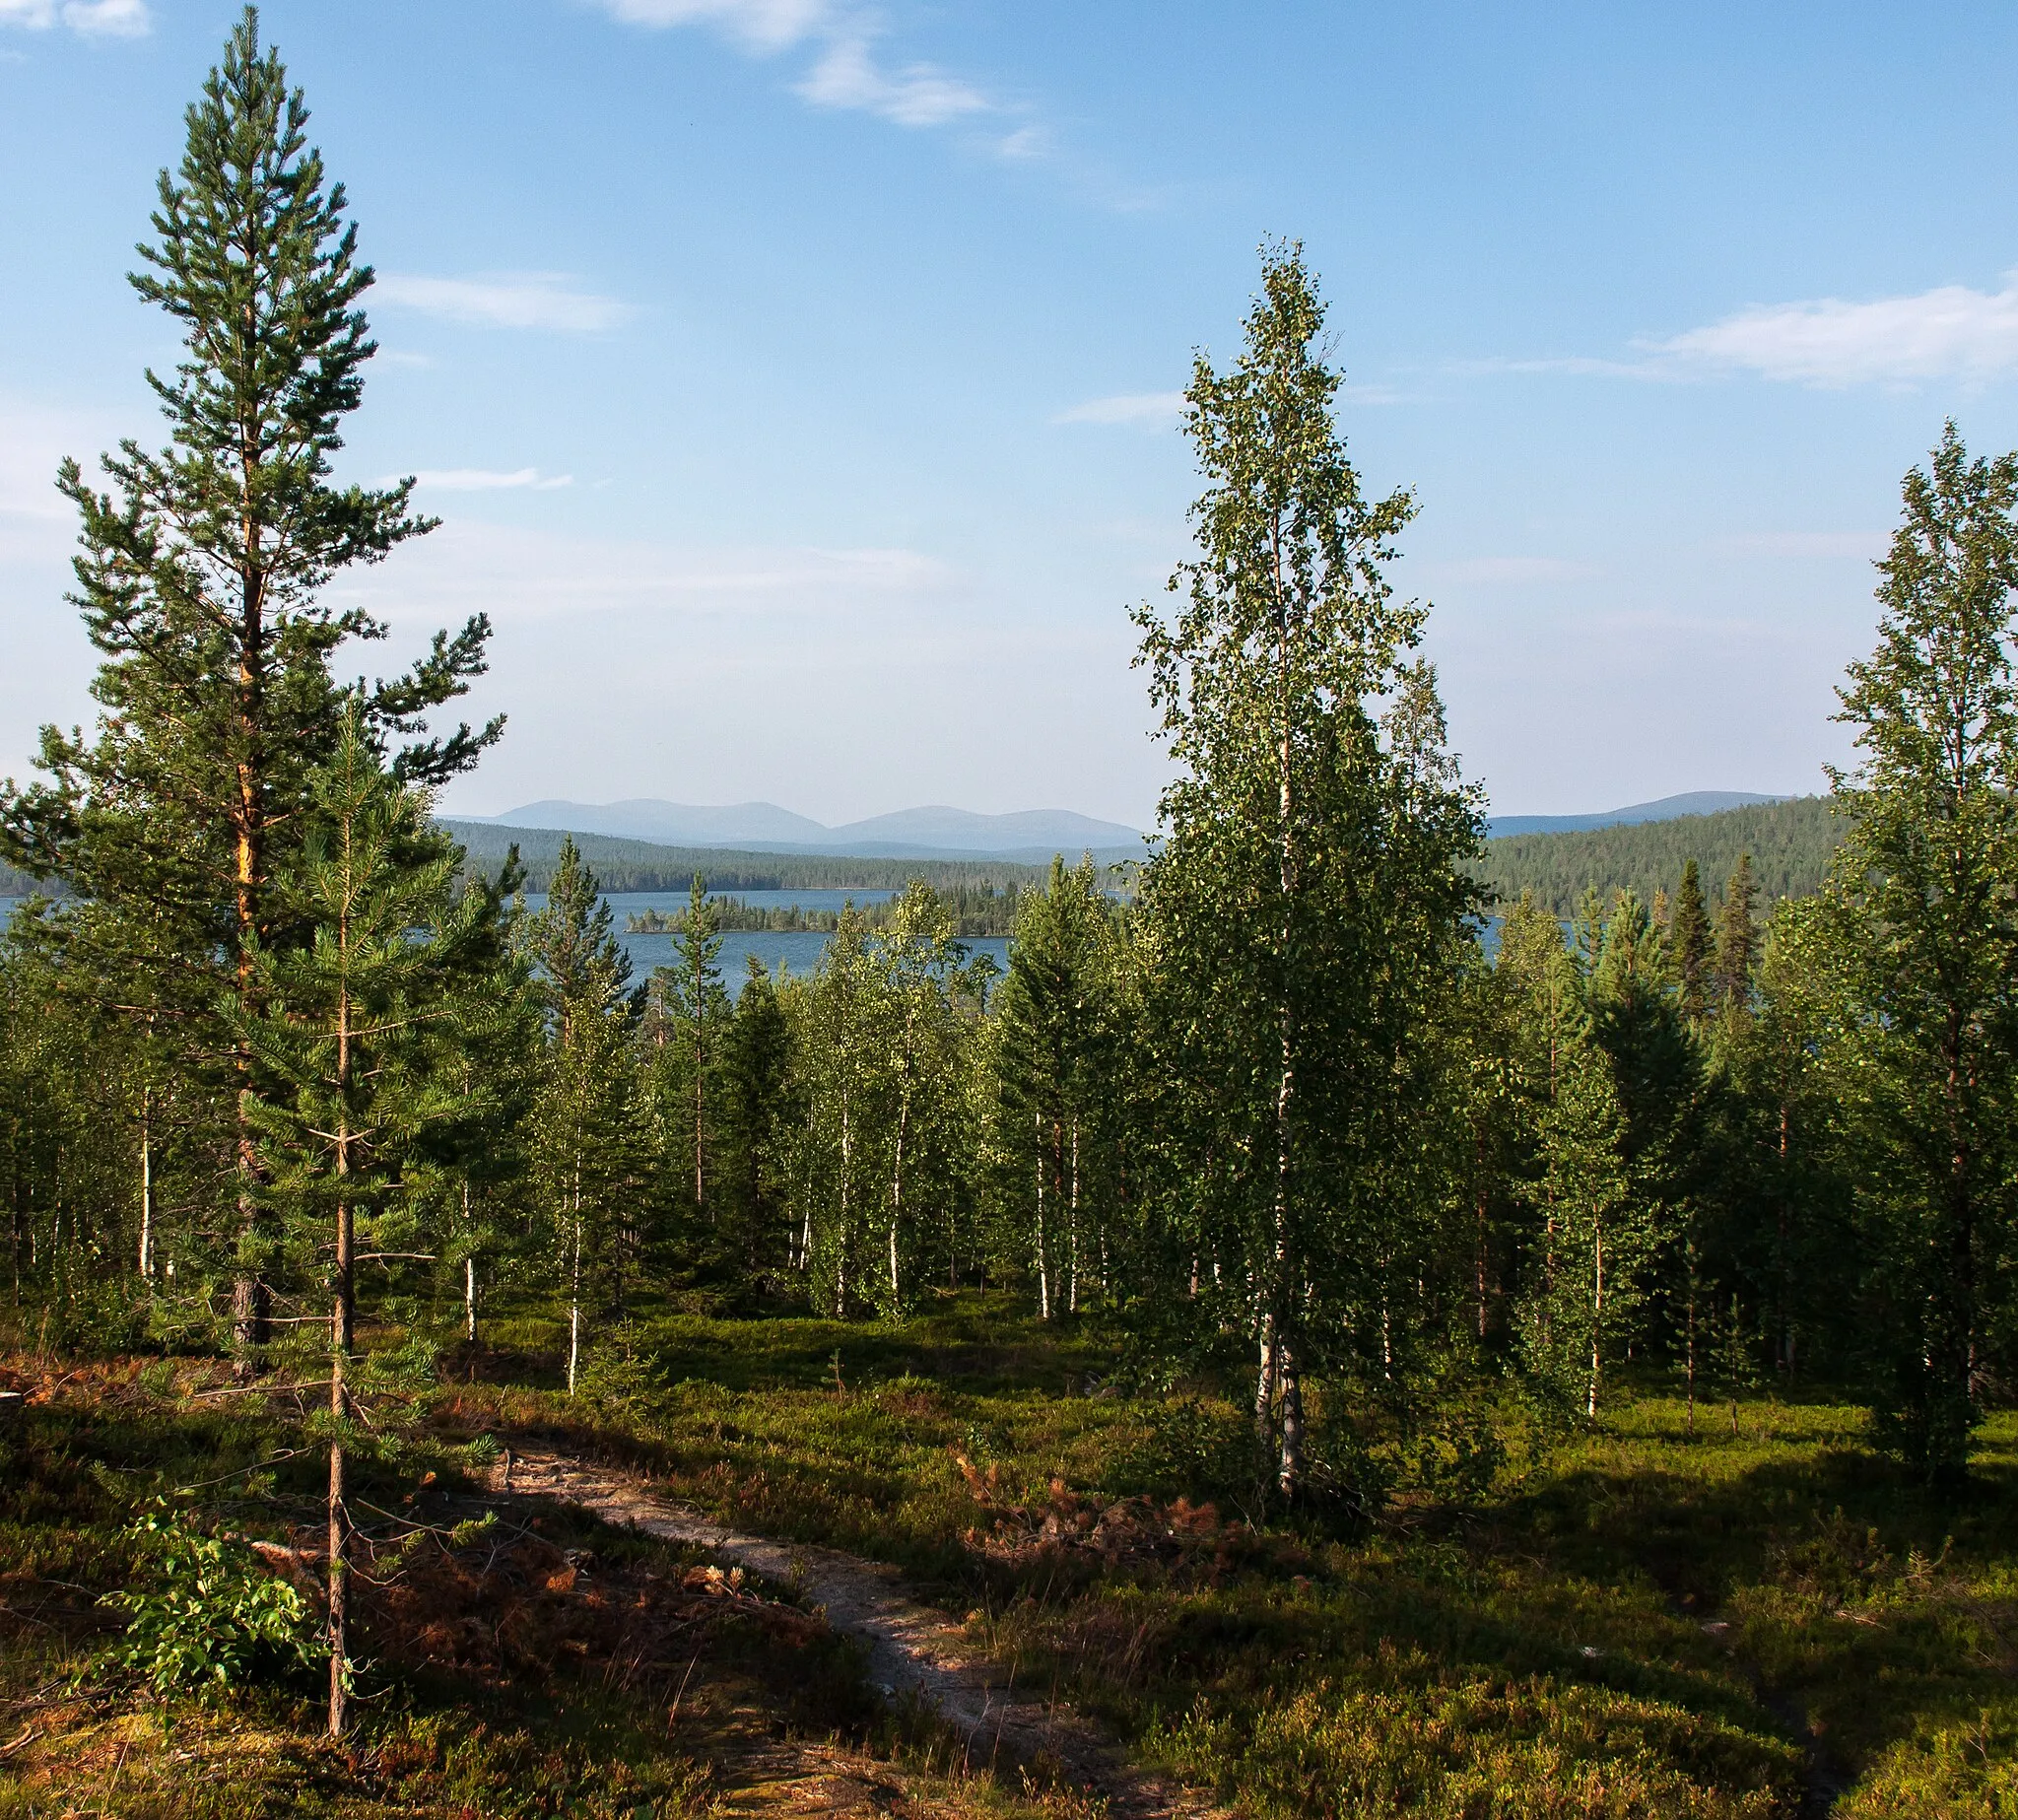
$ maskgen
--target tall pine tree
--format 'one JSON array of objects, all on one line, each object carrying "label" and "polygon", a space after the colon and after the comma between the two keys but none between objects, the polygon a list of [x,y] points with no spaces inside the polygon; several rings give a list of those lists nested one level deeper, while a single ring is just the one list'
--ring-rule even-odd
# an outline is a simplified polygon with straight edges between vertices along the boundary
[{"label": "tall pine tree", "polygon": [[[169,425],[169,447],[152,454],[130,439],[102,462],[111,490],[100,491],[68,460],[57,483],[81,514],[76,602],[102,662],[93,687],[101,711],[95,740],[45,727],[38,757],[47,781],[0,790],[0,851],[38,875],[63,879],[75,894],[64,923],[73,967],[105,977],[112,1000],[180,1021],[235,1100],[238,1235],[233,1320],[241,1352],[264,1340],[274,1235],[263,1217],[255,1112],[269,1089],[241,1036],[259,1014],[259,952],[305,938],[272,901],[271,879],[303,833],[309,774],[335,750],[341,714],[329,663],[340,644],[384,634],[363,607],[325,603],[327,581],[433,527],[410,508],[410,482],[382,489],[332,485],[329,469],[373,349],[359,302],[373,279],[345,216],[346,198],[306,140],[307,107],[247,9],[187,117],[186,146],[177,173],[164,172],[136,292],[176,323],[186,354],[171,377],[147,374]],[[426,711],[462,693],[481,668],[490,626],[480,614],[403,676],[374,688],[364,707],[374,733],[415,734]],[[411,743],[394,763],[401,775],[427,784],[468,767],[501,727]]]}]

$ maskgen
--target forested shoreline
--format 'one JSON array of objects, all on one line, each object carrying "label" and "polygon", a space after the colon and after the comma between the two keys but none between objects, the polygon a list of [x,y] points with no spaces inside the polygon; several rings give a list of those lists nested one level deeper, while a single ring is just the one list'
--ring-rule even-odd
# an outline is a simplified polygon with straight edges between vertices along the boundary
[{"label": "forested shoreline", "polygon": [[[399,1457],[401,1411],[506,1320],[556,1332],[558,1394],[653,1380],[636,1334],[655,1314],[901,1326],[941,1292],[984,1291],[1049,1331],[1101,1331],[1130,1392],[1233,1398],[1248,1522],[1370,1524],[1401,1482],[1476,1497],[1504,1464],[1500,1411],[1558,1436],[1592,1434],[1641,1395],[1674,1392],[1687,1409],[1826,1385],[1870,1411],[1870,1443],[1929,1496],[1965,1493],[1980,1430],[2018,1371],[2018,456],[1972,457],[1953,425],[1904,483],[1901,523],[1878,574],[1878,644],[1842,690],[1859,758],[1821,798],[1589,834],[1485,841],[1485,794],[1453,758],[1420,606],[1386,580],[1418,502],[1367,489],[1336,426],[1323,299],[1297,243],[1270,246],[1237,356],[1193,365],[1185,423],[1201,475],[1189,559],[1133,618],[1160,736],[1175,762],[1155,847],[1131,870],[684,853],[672,964],[634,978],[605,893],[667,877],[644,843],[557,839],[550,858],[475,847],[437,819],[438,793],[504,737],[504,724],[433,726],[484,674],[494,629],[478,614],[388,682],[343,683],[378,624],[329,584],[434,529],[404,482],[361,488],[334,477],[341,426],[362,401],[370,271],[282,67],[247,17],[197,105],[133,285],[185,338],[184,363],[156,385],[170,443],[60,472],[81,526],[75,596],[100,660],[93,731],[43,730],[38,777],[0,788],[0,855],[63,890],[23,906],[0,943],[0,1182],[7,1199],[6,1320],[42,1351],[194,1358],[316,1411],[308,1446],[329,1465],[321,1617],[331,1733],[348,1726],[355,1474]],[[725,930],[832,926],[810,973],[723,979]],[[709,893],[828,884],[893,889],[890,902],[783,923]],[[282,299],[249,342],[235,332],[252,296]],[[962,938],[1007,933],[1006,972]]]}]

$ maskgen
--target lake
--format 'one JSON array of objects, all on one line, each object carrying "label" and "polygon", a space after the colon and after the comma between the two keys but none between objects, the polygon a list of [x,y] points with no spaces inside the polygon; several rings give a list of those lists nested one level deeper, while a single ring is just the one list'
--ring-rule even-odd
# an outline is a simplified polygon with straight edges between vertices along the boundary
[{"label": "lake", "polygon": [[[810,974],[832,936],[824,932],[724,931],[718,965],[731,997],[738,994],[748,976],[747,957],[755,956],[774,977],[786,970],[795,975]],[[674,964],[674,937],[668,933],[627,933],[627,918],[652,910],[670,915],[689,908],[689,892],[616,892],[604,895],[615,918],[617,939],[632,961],[635,980],[643,981],[655,968]],[[802,888],[725,892],[716,895],[735,898],[752,908],[838,911],[850,902],[860,907],[900,895],[892,889]],[[972,938],[966,943],[972,955],[990,954],[1000,971],[1007,973],[1007,938]],[[529,908],[543,907],[544,895],[528,893]]]},{"label": "lake", "polygon": [[[726,989],[735,997],[748,976],[747,956],[755,956],[774,977],[786,970],[797,976],[811,972],[831,937],[823,932],[725,932],[719,962]],[[642,982],[655,968],[674,963],[674,937],[669,934],[627,934],[624,924],[630,915],[655,910],[668,915],[686,909],[690,900],[687,892],[635,892],[606,894],[615,918],[617,939],[632,961],[635,980]],[[802,888],[726,893],[753,907],[838,910],[850,901],[862,906],[898,895],[890,889]],[[1004,937],[969,938],[967,945],[972,955],[989,955],[1004,975],[1008,967],[1008,939]],[[1501,918],[1488,916],[1480,937],[1489,957],[1497,953]],[[0,921],[8,915],[19,899],[0,897]],[[528,905],[535,910],[545,905],[543,894],[528,894]]]},{"label": "lake", "polygon": [[[811,972],[831,937],[825,932],[725,932],[719,959],[724,984],[732,997],[738,994],[748,976],[747,956],[755,956],[774,977],[784,970],[798,976]],[[635,982],[642,982],[654,969],[674,962],[674,938],[669,934],[630,934],[624,930],[628,916],[653,910],[669,914],[686,909],[690,900],[687,892],[636,892],[606,894],[615,919],[617,939],[632,961]],[[890,889],[851,890],[809,888],[729,893],[754,908],[792,908],[837,911],[851,901],[860,906],[898,895]],[[1007,938],[971,938],[967,944],[972,955],[989,954],[1003,973],[1007,972]],[[4,922],[21,899],[0,895],[0,922]],[[539,910],[545,903],[543,894],[528,894],[528,907]]]}]

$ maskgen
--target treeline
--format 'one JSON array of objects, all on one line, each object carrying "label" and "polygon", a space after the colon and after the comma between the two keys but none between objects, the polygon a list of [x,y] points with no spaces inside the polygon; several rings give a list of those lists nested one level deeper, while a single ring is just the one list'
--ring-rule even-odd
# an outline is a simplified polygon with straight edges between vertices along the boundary
[{"label": "treeline", "polygon": [[1512,905],[1525,891],[1560,917],[1577,915],[1586,892],[1595,889],[1604,901],[1624,889],[1649,904],[1658,890],[1672,889],[1687,858],[1695,858],[1708,877],[1727,878],[1741,854],[1749,854],[1755,883],[1769,902],[1819,892],[1846,828],[1830,797],[1808,797],[1734,808],[1711,814],[1592,830],[1508,836],[1487,842],[1476,875],[1503,905]]},{"label": "treeline", "polygon": [[[705,905],[669,912],[654,909],[627,914],[626,932],[682,934],[698,926],[697,915],[705,915],[707,927],[720,932],[837,933],[850,910],[863,928],[878,932],[893,928],[901,913],[901,898],[887,898],[835,910],[790,906],[752,906],[733,897],[707,897]],[[1013,886],[1000,891],[986,884],[939,889],[934,895],[953,934],[964,939],[1011,935],[1025,889]],[[697,879],[697,887],[706,892],[706,881]],[[908,883],[923,884],[927,881],[914,878]]]},{"label": "treeline", "polygon": [[[640,841],[443,819],[441,826],[464,849],[476,867],[497,866],[515,848],[530,892],[544,892],[557,869],[564,843],[572,843],[583,862],[593,867],[604,890],[613,893],[685,891],[698,873],[711,893],[819,889],[901,891],[915,878],[939,891],[1007,890],[1043,882],[1044,865],[986,859],[960,860],[805,855],[661,845]],[[1105,882],[1118,888],[1135,868],[1116,864],[1102,868]]]}]

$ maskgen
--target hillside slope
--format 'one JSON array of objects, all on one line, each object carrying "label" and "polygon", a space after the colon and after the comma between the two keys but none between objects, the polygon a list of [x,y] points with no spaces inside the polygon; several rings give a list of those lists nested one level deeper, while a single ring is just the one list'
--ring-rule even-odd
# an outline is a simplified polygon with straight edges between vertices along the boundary
[{"label": "hillside slope", "polygon": [[1749,851],[1763,900],[1808,895],[1819,889],[1843,829],[1827,797],[1804,797],[1738,807],[1715,813],[1582,831],[1513,835],[1488,841],[1480,875],[1503,904],[1512,903],[1527,888],[1559,916],[1574,915],[1590,886],[1607,900],[1620,888],[1629,888],[1649,904],[1656,890],[1673,891],[1688,858],[1698,859],[1706,893],[1715,898],[1744,852]]}]

